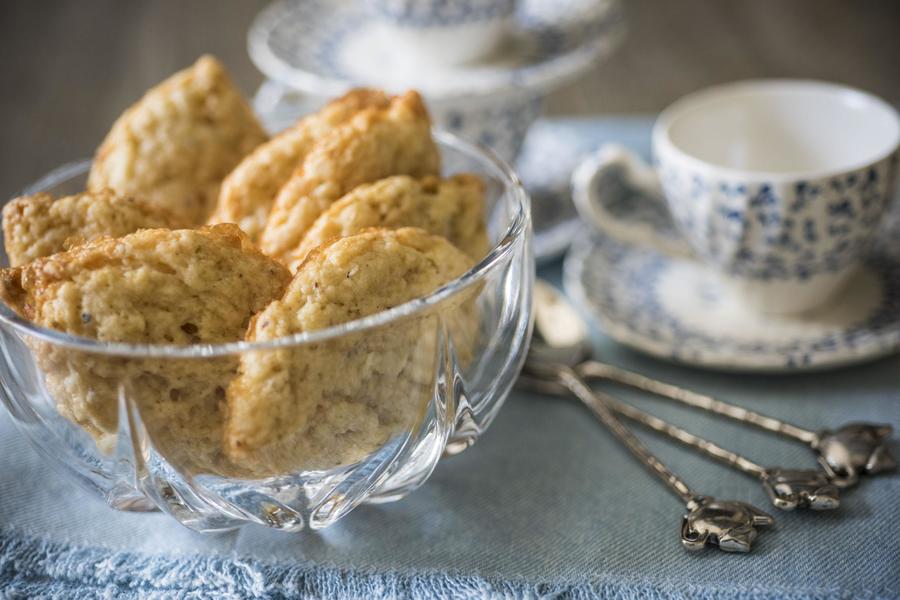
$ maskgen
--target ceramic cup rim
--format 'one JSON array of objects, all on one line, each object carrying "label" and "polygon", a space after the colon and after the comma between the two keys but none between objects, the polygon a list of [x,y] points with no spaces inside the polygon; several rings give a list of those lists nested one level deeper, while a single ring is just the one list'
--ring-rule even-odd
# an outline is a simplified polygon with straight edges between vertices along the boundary
[{"label": "ceramic cup rim", "polygon": [[[810,79],[750,79],[710,87],[681,97],[662,111],[654,123],[652,134],[653,153],[658,160],[666,159],[695,170],[729,179],[751,182],[763,182],[782,183],[800,180],[825,179],[860,170],[877,164],[891,157],[900,148],[900,115],[894,107],[874,94],[841,84]],[[683,117],[713,103],[744,96],[791,90],[811,91],[832,97],[841,96],[850,96],[882,112],[887,119],[893,122],[894,129],[891,141],[873,149],[870,154],[838,166],[790,171],[773,171],[730,167],[714,163],[695,155],[681,147],[672,139],[671,130],[675,123]]]}]

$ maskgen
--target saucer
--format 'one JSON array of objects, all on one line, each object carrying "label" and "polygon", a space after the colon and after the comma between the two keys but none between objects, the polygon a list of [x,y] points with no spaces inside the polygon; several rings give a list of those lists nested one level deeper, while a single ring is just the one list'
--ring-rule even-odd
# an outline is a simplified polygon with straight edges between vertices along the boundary
[{"label": "saucer", "polygon": [[[644,247],[619,242],[599,232],[580,231],[564,263],[564,289],[610,337],[633,348],[661,358],[712,369],[743,371],[787,372],[834,367],[870,360],[900,350],[900,227],[900,202],[895,204],[867,260],[837,296],[813,311],[793,316],[764,315],[746,308],[714,271],[693,260],[668,256]],[[647,199],[638,194],[631,195],[631,210],[648,214]]]},{"label": "saucer", "polygon": [[341,95],[350,87],[372,85],[395,91],[414,87],[430,98],[480,96],[518,90],[546,90],[571,81],[606,55],[618,42],[624,32],[622,7],[619,0],[524,0],[519,2],[508,37],[496,51],[484,60],[468,65],[423,67],[412,59],[408,52],[396,51],[390,40],[389,28],[369,13],[364,2],[353,0],[295,0],[276,2],[262,11],[252,25],[248,35],[248,49],[252,60],[266,76],[291,88],[321,96]]}]

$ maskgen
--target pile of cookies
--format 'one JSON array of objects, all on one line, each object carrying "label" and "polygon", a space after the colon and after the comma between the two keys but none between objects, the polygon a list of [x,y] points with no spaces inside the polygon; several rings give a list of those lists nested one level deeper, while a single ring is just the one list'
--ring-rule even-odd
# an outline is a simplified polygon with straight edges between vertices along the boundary
[{"label": "pile of cookies", "polygon": [[[97,151],[84,193],[58,199],[45,194],[16,198],[3,208],[4,243],[12,267],[0,270],[0,295],[16,312],[41,326],[106,342],[183,345],[272,340],[343,324],[423,297],[466,272],[488,252],[483,181],[470,173],[440,178],[440,155],[431,134],[429,113],[415,91],[393,97],[376,90],[353,90],[270,140],[217,59],[204,57],[151,90],[118,119]],[[174,463],[187,471],[259,476],[299,469],[328,468],[358,460],[419,419],[433,390],[437,360],[466,359],[477,339],[477,316],[471,295],[376,328],[300,346],[285,345],[228,356],[171,358],[112,355],[34,341],[29,342],[61,413],[90,433],[104,452],[113,450],[122,398],[135,403],[156,447]]]}]

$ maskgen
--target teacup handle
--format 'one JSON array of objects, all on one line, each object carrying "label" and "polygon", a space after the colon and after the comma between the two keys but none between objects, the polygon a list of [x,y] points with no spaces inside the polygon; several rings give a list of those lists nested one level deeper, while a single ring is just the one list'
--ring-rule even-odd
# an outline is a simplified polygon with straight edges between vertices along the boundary
[{"label": "teacup handle", "polygon": [[[575,205],[581,217],[596,228],[620,242],[651,248],[663,254],[675,257],[694,258],[695,254],[678,231],[664,198],[663,191],[655,171],[634,153],[617,144],[610,144],[602,147],[583,161],[573,173],[573,196]],[[611,199],[620,201],[626,205],[622,215],[610,211],[609,204]],[[646,210],[640,210],[638,204],[642,204]]]}]

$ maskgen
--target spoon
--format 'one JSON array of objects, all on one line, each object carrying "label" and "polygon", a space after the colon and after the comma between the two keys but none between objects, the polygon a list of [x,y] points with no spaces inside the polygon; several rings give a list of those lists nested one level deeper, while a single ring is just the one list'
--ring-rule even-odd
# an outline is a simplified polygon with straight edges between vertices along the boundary
[{"label": "spoon", "polygon": [[732,552],[748,552],[758,533],[757,527],[772,525],[775,521],[770,515],[749,504],[734,500],[718,501],[711,497],[698,494],[645,447],[622,423],[609,407],[607,395],[593,392],[572,368],[590,355],[587,328],[578,314],[563,296],[547,283],[537,280],[535,286],[535,327],[524,368],[526,375],[564,386],[584,403],[623,445],[685,503],[687,513],[682,517],[681,538],[683,547],[693,551],[703,549],[708,544],[715,544],[722,550]]},{"label": "spoon", "polygon": [[[775,507],[787,511],[797,508],[809,508],[813,510],[826,510],[839,508],[840,502],[839,488],[830,482],[825,473],[811,469],[766,468],[745,457],[689,432],[642,410],[608,396],[604,398],[609,408],[615,413],[688,446],[743,473],[758,479]],[[559,384],[542,380],[523,374],[517,383],[520,387],[549,394],[568,395],[568,389]]]},{"label": "spoon", "polygon": [[[775,507],[784,510],[793,510],[799,507],[820,510],[837,509],[840,503],[838,487],[831,483],[824,473],[818,470],[804,469],[766,468],[743,456],[687,431],[649,413],[606,395],[603,400],[613,412],[686,445],[709,457],[719,461],[734,469],[758,479]],[[550,343],[555,352],[562,352],[564,348],[579,348],[577,352],[566,352],[565,361],[578,362],[578,355],[586,355],[590,350],[586,345],[587,333],[577,316],[569,313],[566,306],[557,303],[558,299],[548,294],[557,294],[552,288],[537,293],[536,305],[542,308],[536,315],[536,329],[545,339],[549,336],[555,336],[555,343]],[[523,373],[518,380],[518,386],[541,392],[566,396],[569,392],[568,388],[554,381],[543,380]],[[579,362],[575,369],[580,375],[585,365],[591,364],[608,367],[600,362]],[[537,352],[547,352],[546,348],[535,347]]]},{"label": "spoon", "polygon": [[861,475],[873,475],[896,468],[896,462],[889,452],[888,442],[893,430],[890,424],[865,423],[859,422],[849,423],[832,430],[826,429],[816,432],[671,384],[657,381],[643,375],[593,360],[589,360],[579,365],[575,370],[584,378],[595,378],[604,379],[644,391],[769,431],[806,444],[815,452],[819,463],[832,483],[842,489],[857,484]]},{"label": "spoon", "polygon": [[613,411],[648,428],[661,433],[737,470],[758,479],[775,507],[784,510],[793,510],[799,507],[820,510],[837,509],[840,503],[838,488],[830,482],[824,473],[818,470],[806,469],[766,468],[743,456],[693,434],[651,414],[613,398],[607,398],[606,402]]}]

